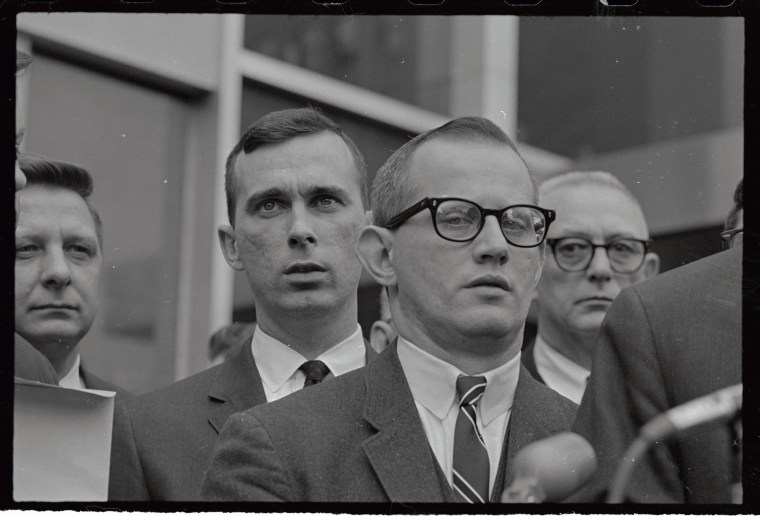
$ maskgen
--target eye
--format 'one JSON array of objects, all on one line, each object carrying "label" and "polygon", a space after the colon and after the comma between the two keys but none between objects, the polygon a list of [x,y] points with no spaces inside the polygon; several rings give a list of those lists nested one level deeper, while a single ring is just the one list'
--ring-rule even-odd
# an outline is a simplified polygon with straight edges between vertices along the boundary
[{"label": "eye", "polygon": [[611,249],[618,253],[627,254],[631,254],[635,252],[635,248],[633,243],[626,241],[615,241],[611,243]]},{"label": "eye", "polygon": [[558,251],[564,254],[576,254],[584,252],[588,250],[589,244],[585,242],[578,240],[570,240],[568,241],[562,241],[557,247]]},{"label": "eye", "polygon": [[38,247],[30,244],[28,245],[20,245],[16,246],[16,250],[15,251],[16,255],[16,259],[20,259],[29,258],[33,256],[37,251]]},{"label": "eye", "polygon": [[95,253],[94,249],[88,246],[77,244],[75,244],[68,247],[67,250],[70,255],[76,258],[81,259],[91,258]]},{"label": "eye", "polygon": [[340,199],[334,196],[330,195],[320,195],[314,199],[313,206],[318,209],[325,210],[333,210],[338,208],[341,203]]},{"label": "eye", "polygon": [[276,215],[284,209],[284,205],[282,201],[275,199],[265,199],[256,205],[256,211],[261,215],[265,216],[269,216]]}]

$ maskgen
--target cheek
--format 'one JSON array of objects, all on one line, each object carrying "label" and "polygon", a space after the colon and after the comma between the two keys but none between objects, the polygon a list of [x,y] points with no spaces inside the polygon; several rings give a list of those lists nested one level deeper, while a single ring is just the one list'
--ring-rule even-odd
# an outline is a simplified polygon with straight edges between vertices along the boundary
[{"label": "cheek", "polygon": [[29,265],[25,266],[21,266],[17,265],[15,268],[14,277],[14,293],[17,303],[20,301],[26,300],[29,296],[37,282],[37,276],[34,271],[33,267]]},{"label": "cheek", "polygon": [[273,260],[276,253],[277,244],[275,236],[273,231],[266,231],[268,232],[246,233],[237,235],[238,250],[244,262],[259,262],[262,266],[266,266]]}]

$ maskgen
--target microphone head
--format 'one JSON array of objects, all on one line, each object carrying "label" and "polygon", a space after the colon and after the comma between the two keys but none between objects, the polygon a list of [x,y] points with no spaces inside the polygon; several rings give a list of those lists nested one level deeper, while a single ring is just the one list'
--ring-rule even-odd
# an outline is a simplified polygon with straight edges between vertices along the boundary
[{"label": "microphone head", "polygon": [[593,448],[586,439],[576,433],[565,432],[528,444],[516,454],[513,461],[515,475],[512,484],[502,494],[502,503],[533,503],[562,501],[579,489],[590,479],[596,468],[597,461]]}]

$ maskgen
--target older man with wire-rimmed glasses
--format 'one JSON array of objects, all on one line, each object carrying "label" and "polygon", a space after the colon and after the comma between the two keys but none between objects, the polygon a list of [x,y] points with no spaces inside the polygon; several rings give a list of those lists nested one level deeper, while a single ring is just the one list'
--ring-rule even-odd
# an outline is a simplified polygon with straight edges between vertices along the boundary
[{"label": "older man with wire-rimmed glasses", "polygon": [[538,310],[537,337],[523,349],[522,360],[535,378],[576,403],[580,403],[590,374],[593,348],[603,319],[611,303],[623,288],[656,275],[659,269],[659,257],[650,250],[648,227],[639,203],[626,187],[610,173],[598,171],[567,172],[547,180],[540,185],[541,204],[556,210],[560,214],[557,221],[549,228],[547,257],[543,272],[535,293]]}]

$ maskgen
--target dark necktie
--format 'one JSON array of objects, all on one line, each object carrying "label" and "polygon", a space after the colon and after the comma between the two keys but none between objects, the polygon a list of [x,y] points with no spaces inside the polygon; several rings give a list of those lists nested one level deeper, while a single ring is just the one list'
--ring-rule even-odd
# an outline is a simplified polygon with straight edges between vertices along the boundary
[{"label": "dark necktie", "polygon": [[304,373],[306,378],[304,384],[304,388],[319,383],[331,372],[324,362],[317,360],[310,360],[303,363],[299,369]]},{"label": "dark necktie", "polygon": [[459,412],[456,423],[454,441],[453,466],[453,482],[455,491],[469,503],[484,503],[489,500],[488,491],[490,470],[488,454],[482,437],[477,427],[475,409],[486,389],[486,378],[480,377],[460,376],[457,380],[456,388],[459,399]]}]

